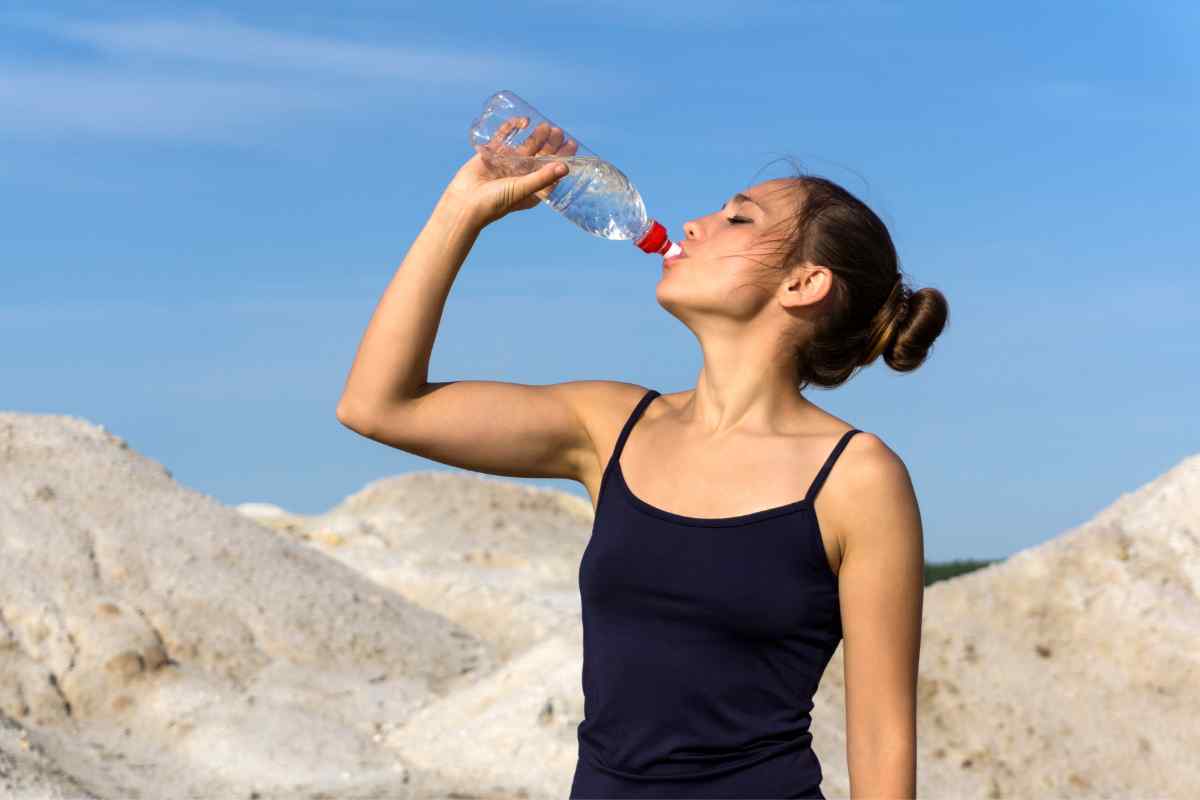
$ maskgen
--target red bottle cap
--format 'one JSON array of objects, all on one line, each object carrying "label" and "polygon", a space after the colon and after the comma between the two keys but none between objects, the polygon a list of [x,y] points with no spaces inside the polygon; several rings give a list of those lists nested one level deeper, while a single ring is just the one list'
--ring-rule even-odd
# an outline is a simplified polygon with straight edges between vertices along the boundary
[{"label": "red bottle cap", "polygon": [[646,253],[663,253],[672,246],[665,227],[654,219],[649,229],[645,235],[634,244]]}]

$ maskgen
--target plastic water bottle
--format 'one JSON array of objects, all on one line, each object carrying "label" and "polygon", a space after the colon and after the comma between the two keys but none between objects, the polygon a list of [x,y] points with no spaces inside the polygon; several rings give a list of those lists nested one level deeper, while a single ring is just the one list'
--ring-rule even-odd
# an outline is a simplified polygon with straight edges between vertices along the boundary
[{"label": "plastic water bottle", "polygon": [[[563,129],[564,142],[569,139],[579,147],[574,154],[534,156],[520,154],[515,151],[541,122],[560,129],[512,91],[502,90],[488,98],[480,115],[470,125],[470,142],[491,172],[498,176],[522,175],[534,171],[551,162],[565,163],[570,171],[555,183],[543,202],[591,234],[610,240],[631,239],[637,247],[647,253],[672,256],[681,252],[679,246],[670,240],[664,225],[648,217],[641,195],[626,176],[612,164],[600,158]],[[493,138],[502,125],[511,118],[527,118],[527,124],[513,128],[502,141],[493,142]]]}]

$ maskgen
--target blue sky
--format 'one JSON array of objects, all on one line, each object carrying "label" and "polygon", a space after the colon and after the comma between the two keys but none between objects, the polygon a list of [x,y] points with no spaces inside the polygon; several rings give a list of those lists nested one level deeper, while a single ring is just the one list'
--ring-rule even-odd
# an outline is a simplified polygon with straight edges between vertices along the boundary
[{"label": "blue sky", "polygon": [[[809,390],[814,403],[885,440],[906,461],[920,499],[928,560],[999,558],[1056,536],[1200,450],[1200,278],[1197,273],[1198,6],[1182,2],[1071,3],[707,2],[311,3],[167,3],[63,2],[0,13],[0,409],[76,416],[103,425],[170,469],[177,480],[226,504],[261,500],[311,515],[382,476],[445,466],[363,439],[337,423],[334,410],[369,315],[446,184],[470,154],[466,128],[493,91],[512,89],[634,180],[651,213],[679,237],[684,220],[712,212],[734,192],[788,171],[784,155],[854,191],[888,223],[910,283],[939,288],[949,298],[952,321],[921,370],[901,376],[879,362],[838,390]],[[623,379],[667,392],[693,387],[701,362],[695,338],[654,300],[661,262],[628,244],[591,237],[544,205],[486,229],[457,277],[433,352],[430,380],[485,379],[537,384],[579,379]],[[571,481],[531,479],[530,483],[587,495]]]}]

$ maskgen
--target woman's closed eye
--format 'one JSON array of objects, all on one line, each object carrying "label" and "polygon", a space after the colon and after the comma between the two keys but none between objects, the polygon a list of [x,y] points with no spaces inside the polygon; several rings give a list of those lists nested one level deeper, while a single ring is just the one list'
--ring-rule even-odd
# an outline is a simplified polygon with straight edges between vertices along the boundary
[{"label": "woman's closed eye", "polygon": [[740,217],[731,217],[726,220],[731,224],[738,224],[749,223],[753,221],[746,218]]}]

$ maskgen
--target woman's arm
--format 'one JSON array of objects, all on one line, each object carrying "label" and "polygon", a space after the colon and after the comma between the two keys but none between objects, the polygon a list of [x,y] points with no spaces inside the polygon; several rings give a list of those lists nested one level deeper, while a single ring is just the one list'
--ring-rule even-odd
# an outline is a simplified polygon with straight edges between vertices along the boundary
[{"label": "woman's arm", "polygon": [[482,229],[466,209],[449,203],[443,195],[414,242],[380,300],[361,341],[337,409],[338,420],[350,422],[367,418],[416,396],[427,380],[430,357],[439,325],[452,284]]},{"label": "woman's arm", "polygon": [[901,459],[873,434],[855,436],[843,457],[851,456],[852,469],[846,469],[836,492],[853,501],[837,504],[845,510],[838,520],[838,529],[843,533],[845,552],[838,576],[843,632],[847,758],[852,798],[914,798],[916,793],[916,704],[924,583],[923,533],[918,505],[908,472]]},{"label": "woman's arm", "polygon": [[[598,456],[592,441],[590,420],[603,409],[621,406],[620,399],[632,392],[644,393],[644,388],[608,381],[573,381],[544,385],[462,380],[429,383],[428,374],[431,352],[451,286],[481,230],[512,211],[532,209],[559,177],[549,165],[526,175],[493,178],[478,153],[463,166],[447,188],[392,279],[369,322],[352,365],[336,413],[341,423],[369,438],[429,459],[471,470],[511,476],[583,479],[595,473]],[[518,151],[524,154],[572,154],[578,146],[543,128],[534,132]]]},{"label": "woman's arm", "polygon": [[[494,178],[478,152],[460,168],[439,199],[434,210],[396,272],[375,311],[360,344],[337,408],[338,419],[347,424],[375,417],[415,398],[426,384],[431,351],[452,283],[483,228],[516,211],[533,209],[561,176],[550,163],[526,175]],[[563,143],[561,133],[538,127],[515,152],[521,155],[571,155],[579,147],[573,142]],[[512,119],[503,124],[492,141],[499,144],[516,121]]]}]

